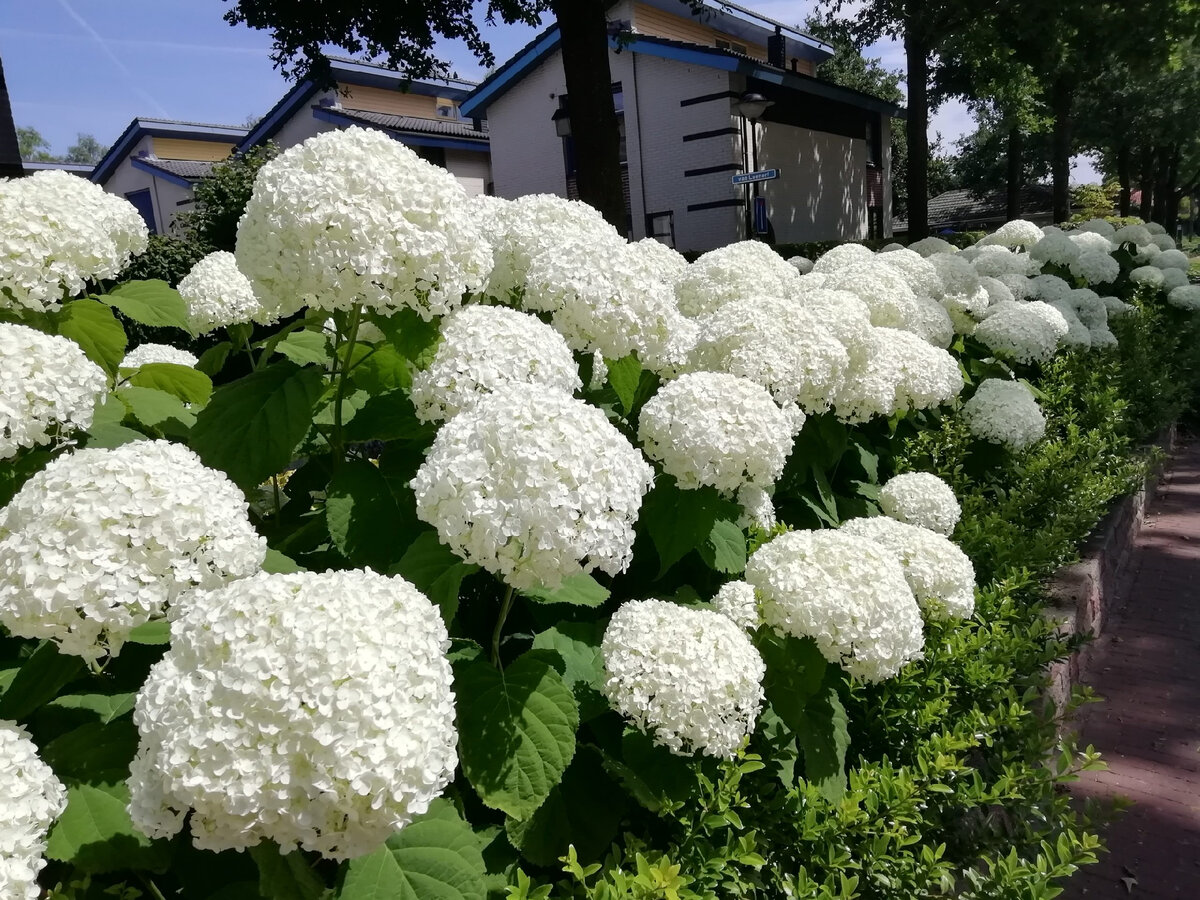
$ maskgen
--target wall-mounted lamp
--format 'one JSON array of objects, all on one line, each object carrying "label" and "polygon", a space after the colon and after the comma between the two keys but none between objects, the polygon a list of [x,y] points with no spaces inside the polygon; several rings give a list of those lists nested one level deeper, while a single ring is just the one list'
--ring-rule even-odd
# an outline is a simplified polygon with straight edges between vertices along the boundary
[{"label": "wall-mounted lamp", "polygon": [[552,118],[557,136],[561,138],[570,137],[572,133],[570,117],[568,110],[561,107],[554,112]]}]

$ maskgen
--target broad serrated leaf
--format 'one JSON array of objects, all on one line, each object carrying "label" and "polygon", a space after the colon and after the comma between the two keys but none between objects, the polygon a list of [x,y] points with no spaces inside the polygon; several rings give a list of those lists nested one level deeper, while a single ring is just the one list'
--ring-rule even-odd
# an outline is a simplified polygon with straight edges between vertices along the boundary
[{"label": "broad serrated leaf", "polygon": [[373,440],[392,441],[396,440],[426,442],[431,441],[436,429],[430,424],[419,421],[408,393],[403,390],[393,390],[370,397],[346,427],[347,441],[368,441]]},{"label": "broad serrated leaf", "polygon": [[149,428],[155,428],[171,421],[182,427],[189,427],[195,422],[195,416],[176,396],[153,388],[130,385],[119,388],[116,392],[117,397],[137,422]]},{"label": "broad serrated leaf", "polygon": [[292,362],[301,365],[314,364],[325,366],[332,358],[330,350],[328,335],[323,332],[308,330],[296,330],[275,345],[274,350]]},{"label": "broad serrated leaf", "polygon": [[726,519],[721,519],[715,522],[705,543],[699,548],[701,557],[709,567],[722,574],[740,574],[745,568],[747,560],[747,546],[745,534],[736,522]]},{"label": "broad serrated leaf", "polygon": [[223,368],[233,348],[232,342],[223,341],[205,350],[200,356],[195,368],[199,371],[211,377],[219,373]]},{"label": "broad serrated leaf", "polygon": [[157,619],[142,624],[131,630],[127,638],[128,642],[137,644],[155,646],[170,644],[170,625],[168,619]]},{"label": "broad serrated leaf", "polygon": [[393,347],[382,343],[352,368],[350,375],[355,385],[371,394],[376,395],[395,390],[409,390],[412,380],[409,360]]},{"label": "broad serrated leaf", "polygon": [[123,782],[95,784],[79,784],[67,789],[67,809],[49,832],[46,855],[49,859],[68,863],[85,872],[98,873],[122,870],[162,870],[168,863],[170,848],[166,841],[152,841],[134,828],[126,809],[129,799],[129,790]]},{"label": "broad serrated leaf", "polygon": [[563,622],[536,635],[533,641],[533,648],[555,652],[563,662],[561,673],[566,684],[572,689],[580,708],[581,721],[587,721],[605,711],[609,707],[601,692],[605,672],[600,648],[605,626],[602,622]]},{"label": "broad serrated leaf", "polygon": [[390,316],[372,315],[367,318],[383,331],[389,342],[400,354],[420,368],[424,368],[432,358],[440,339],[440,329],[438,320],[425,321],[413,310],[404,308]]},{"label": "broad serrated leaf", "polygon": [[763,683],[765,695],[775,712],[793,732],[804,726],[804,712],[809,700],[820,691],[829,665],[814,641],[780,634],[771,629],[761,628],[755,636],[755,643],[766,667]]},{"label": "broad serrated leaf", "polygon": [[83,672],[84,663],[81,658],[59,653],[52,642],[44,640],[22,664],[20,670],[0,699],[0,719],[24,721],[28,715],[52,699],[68,684]]},{"label": "broad serrated leaf", "polygon": [[803,754],[805,779],[817,786],[824,797],[834,804],[845,794],[847,780],[845,760],[850,741],[848,729],[849,720],[835,686],[827,684],[807,704],[804,714],[804,727],[796,732],[796,738]]},{"label": "broad serrated leaf", "polygon": [[192,367],[169,363],[149,363],[140,367],[129,376],[128,381],[131,385],[155,389],[171,394],[186,403],[202,405],[208,402],[213,390],[212,383],[208,376]]},{"label": "broad serrated leaf", "polygon": [[138,732],[131,719],[125,718],[108,724],[96,721],[85,723],[57,737],[42,748],[41,755],[65,784],[100,783],[118,783],[128,777],[130,764],[138,748]]},{"label": "broad serrated leaf", "polygon": [[628,414],[633,409],[643,369],[642,365],[634,355],[630,355],[617,360],[605,360],[608,370],[608,383],[616,394],[622,406],[624,412]]},{"label": "broad serrated leaf", "polygon": [[57,332],[78,344],[86,355],[112,377],[116,376],[120,363],[124,359],[127,342],[125,331],[109,307],[95,300],[81,299],[66,303],[57,316]]},{"label": "broad serrated leaf", "polygon": [[103,302],[119,311],[129,319],[153,327],[175,327],[190,333],[186,303],[175,289],[171,288],[166,282],[158,279],[141,281],[129,281],[114,288],[112,292],[99,298]]},{"label": "broad serrated leaf", "polygon": [[263,572],[275,574],[285,574],[305,571],[305,569],[288,556],[273,548],[268,548],[262,567]]},{"label": "broad serrated leaf", "polygon": [[399,574],[414,585],[438,606],[447,625],[453,621],[458,606],[460,589],[463,579],[477,571],[479,566],[466,563],[438,540],[436,532],[427,530],[421,533],[407,548],[398,563],[390,570],[391,574]]},{"label": "broad serrated leaf", "polygon": [[468,823],[463,820],[449,801],[437,798],[426,813],[392,835],[383,847],[371,854],[351,860],[335,896],[339,900],[484,900],[486,894],[485,879],[487,870],[481,853],[479,840]]},{"label": "broad serrated leaf", "polygon": [[270,476],[286,469],[293,460],[293,452],[311,426],[313,409],[322,392],[324,378],[316,369],[298,367],[291,363],[277,363],[217,389],[208,405],[199,415],[190,435],[189,443],[207,465],[225,471],[244,491],[254,487]]},{"label": "broad serrated leaf", "polygon": [[314,871],[300,851],[295,850],[285,855],[281,854],[278,845],[271,843],[260,843],[249,850],[259,870],[259,895],[266,900],[319,900],[325,894],[326,886]]},{"label": "broad serrated leaf", "polygon": [[70,710],[82,710],[95,715],[101,724],[107,724],[132,712],[136,698],[136,693],[102,694],[92,694],[71,694],[58,697],[46,706]]},{"label": "broad serrated leaf", "polygon": [[376,466],[362,460],[349,460],[338,467],[328,487],[326,505],[326,518],[333,544],[353,565],[370,567],[378,571],[385,571],[397,563],[405,548],[396,541],[397,532],[403,526],[405,517],[392,495],[385,478]]},{"label": "broad serrated leaf", "polygon": [[112,449],[129,443],[148,439],[146,435],[136,430],[119,425],[107,424],[99,424],[91,427],[83,440],[83,445],[89,448],[99,448]]},{"label": "broad serrated leaf", "polygon": [[696,778],[689,761],[654,743],[649,736],[633,728],[626,728],[622,736],[620,758],[605,756],[604,769],[620,781],[639,804],[652,812],[657,812],[666,806],[686,800],[697,786]]},{"label": "broad serrated leaf", "polygon": [[701,548],[708,540],[717,521],[723,519],[736,519],[740,510],[736,504],[722,497],[713,488],[702,488],[695,490],[680,490],[671,477],[663,476],[658,479],[652,491],[645,497],[639,519],[639,528],[645,528],[654,544],[660,559],[660,576],[691,551]]},{"label": "broad serrated leaf", "polygon": [[558,654],[535,650],[522,655],[502,671],[478,659],[455,666],[455,676],[461,761],[467,778],[486,806],[502,810],[517,821],[527,819],[543,802],[562,777],[575,752],[579,713],[575,698],[554,665]]},{"label": "broad serrated leaf", "polygon": [[565,578],[559,588],[552,590],[541,588],[524,589],[520,593],[536,602],[550,604],[565,604],[588,607],[597,607],[603,605],[610,596],[609,590],[601,585],[588,573],[581,573]]}]

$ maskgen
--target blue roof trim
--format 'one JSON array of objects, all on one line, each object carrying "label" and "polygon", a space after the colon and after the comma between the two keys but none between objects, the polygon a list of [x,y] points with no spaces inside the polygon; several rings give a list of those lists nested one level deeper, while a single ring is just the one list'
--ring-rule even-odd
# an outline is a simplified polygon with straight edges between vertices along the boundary
[{"label": "blue roof trim", "polygon": [[317,92],[317,85],[309,79],[299,83],[283,96],[276,104],[244,138],[237,146],[237,152],[241,153],[270,139],[281,129],[284,122],[290,117]]},{"label": "blue roof trim", "polygon": [[170,183],[189,189],[194,187],[193,183],[186,179],[152,165],[137,157],[134,157],[130,160],[132,167],[147,172]]},{"label": "blue roof trim", "polygon": [[430,96],[441,96],[457,101],[465,97],[476,87],[476,83],[453,78],[420,80],[412,79],[400,72],[378,64],[346,59],[330,58],[330,69],[335,78],[354,84],[392,89],[401,89],[408,93]]},{"label": "blue roof trim", "polygon": [[529,71],[557,48],[561,41],[558,25],[554,25],[539,35],[512,58],[482,82],[460,106],[460,113],[467,118],[484,118],[490,103],[505,93]]},{"label": "blue roof trim", "polygon": [[338,125],[351,125],[361,127],[374,128],[387,134],[402,143],[412,146],[436,147],[448,149],[458,149],[485,153],[489,152],[490,144],[489,139],[475,140],[455,139],[395,130],[377,125],[372,125],[344,115],[334,108],[314,107],[311,112],[316,119]]},{"label": "blue roof trim", "polygon": [[214,141],[226,139],[239,147],[238,142],[246,133],[246,129],[238,126],[206,125],[192,123],[172,122],[167,120],[139,117],[132,121],[93,170],[89,180],[95,183],[102,183],[110,177],[124,158],[128,155],[134,144],[144,136],[163,137],[197,137]]}]

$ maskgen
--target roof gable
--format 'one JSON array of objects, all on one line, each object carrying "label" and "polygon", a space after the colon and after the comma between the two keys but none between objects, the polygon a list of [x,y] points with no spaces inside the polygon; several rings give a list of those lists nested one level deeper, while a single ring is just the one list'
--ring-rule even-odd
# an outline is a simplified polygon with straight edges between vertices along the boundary
[{"label": "roof gable", "polygon": [[134,119],[92,171],[91,180],[96,183],[102,183],[108,180],[121,162],[141,139],[147,136],[207,141],[218,141],[228,144],[235,144],[247,134],[247,128],[243,126],[208,124],[144,117]]}]

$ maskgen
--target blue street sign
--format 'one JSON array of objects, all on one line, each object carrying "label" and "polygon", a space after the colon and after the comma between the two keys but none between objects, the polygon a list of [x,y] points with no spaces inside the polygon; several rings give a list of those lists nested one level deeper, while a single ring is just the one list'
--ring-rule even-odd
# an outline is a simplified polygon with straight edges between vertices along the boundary
[{"label": "blue street sign", "polygon": [[765,197],[755,197],[753,200],[753,214],[754,230],[756,234],[763,235],[768,233],[767,201]]},{"label": "blue street sign", "polygon": [[732,183],[735,185],[741,185],[770,180],[781,177],[779,169],[768,169],[754,172],[740,174],[732,176]]}]

